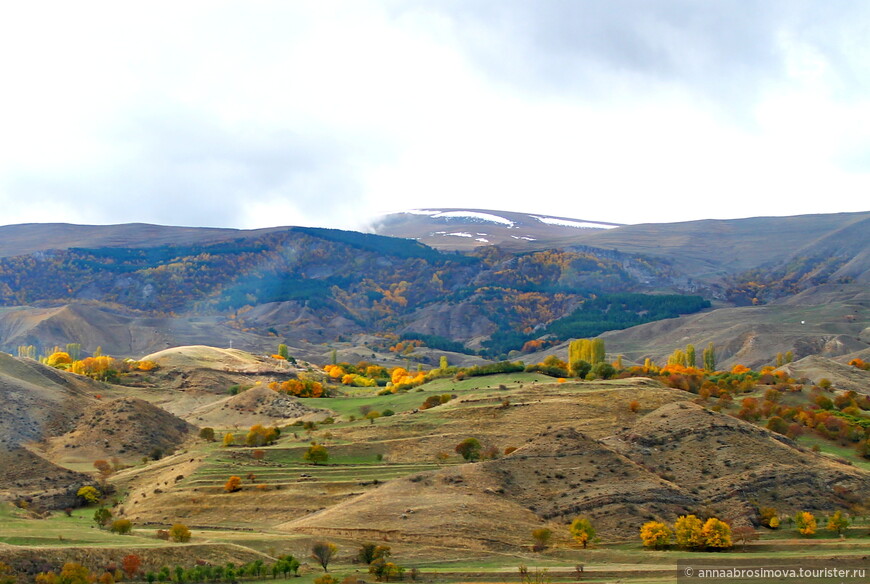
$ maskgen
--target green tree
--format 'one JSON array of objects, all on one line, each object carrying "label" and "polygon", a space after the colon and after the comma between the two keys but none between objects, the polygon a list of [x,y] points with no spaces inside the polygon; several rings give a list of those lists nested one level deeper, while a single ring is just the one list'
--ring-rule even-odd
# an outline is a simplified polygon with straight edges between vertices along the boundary
[{"label": "green tree", "polygon": [[112,517],[112,514],[110,510],[103,507],[99,507],[94,513],[93,520],[97,525],[101,529],[107,524]]},{"label": "green tree", "polygon": [[286,344],[280,343],[277,348],[278,352],[277,354],[286,360],[289,360],[289,352],[288,348]]},{"label": "green tree", "polygon": [[328,461],[329,456],[327,448],[324,446],[313,442],[304,455],[304,459],[309,462],[316,465],[320,463],[324,463]]},{"label": "green tree", "polygon": [[715,349],[712,341],[703,352],[702,357],[704,365],[704,369],[709,372],[712,372],[716,370],[716,362]]},{"label": "green tree", "polygon": [[578,517],[573,520],[570,526],[569,530],[573,538],[586,549],[589,542],[595,541],[596,531],[589,519],[585,517]]},{"label": "green tree", "polygon": [[580,359],[570,362],[570,368],[571,374],[576,377],[581,379],[585,379],[591,370],[593,366],[589,362],[585,360]]},{"label": "green tree", "polygon": [[202,427],[199,433],[199,437],[209,442],[215,442],[215,432],[213,428],[209,427]]},{"label": "green tree", "polygon": [[693,368],[697,366],[696,353],[695,347],[691,344],[687,344],[685,351],[686,357],[686,361],[687,367],[691,367]]},{"label": "green tree", "polygon": [[471,437],[465,439],[455,447],[455,451],[463,457],[467,461],[475,461],[480,458],[482,447],[480,443],[476,438]]},{"label": "green tree", "polygon": [[318,562],[323,568],[324,572],[328,572],[328,565],[337,552],[337,546],[331,542],[323,541],[313,543],[311,551],[311,558]]}]

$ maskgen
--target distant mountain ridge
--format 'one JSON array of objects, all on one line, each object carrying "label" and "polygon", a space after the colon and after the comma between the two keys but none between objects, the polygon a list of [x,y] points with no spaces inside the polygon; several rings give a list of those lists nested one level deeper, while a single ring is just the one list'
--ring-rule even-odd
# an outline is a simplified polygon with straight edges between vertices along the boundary
[{"label": "distant mountain ridge", "polygon": [[[530,340],[543,339],[545,347],[576,336],[588,336],[699,310],[707,300],[728,311],[743,305],[782,305],[794,315],[820,304],[837,304],[833,313],[851,319],[843,326],[835,318],[778,337],[777,311],[766,311],[765,324],[735,315],[742,327],[732,340],[719,319],[680,320],[694,336],[732,347],[734,355],[751,354],[754,363],[769,357],[765,352],[792,350],[801,357],[822,346],[829,357],[862,350],[868,341],[855,332],[867,327],[866,305],[856,294],[870,281],[870,212],[621,226],[538,214],[472,209],[424,209],[387,217],[374,230],[405,235],[401,237],[319,228],[283,227],[249,230],[156,226],[140,224],[101,226],[34,224],[0,227],[0,349],[13,352],[21,345],[36,345],[42,349],[79,341],[87,352],[99,347],[116,354],[136,356],[177,345],[211,344],[265,351],[283,341],[311,360],[329,351],[320,344],[366,338],[362,353],[385,353],[398,338],[421,340],[438,350],[483,351],[488,358],[506,357]],[[639,358],[673,350],[631,329],[624,334],[611,333],[614,350]],[[677,295],[670,300],[646,295]]]},{"label": "distant mountain ridge", "polygon": [[535,214],[478,209],[442,208],[424,208],[398,212],[377,218],[372,223],[371,228],[376,234],[414,239],[438,249],[451,250],[468,250],[487,245],[496,245],[515,250],[547,248],[553,241],[576,235],[577,231],[610,229],[620,226],[619,224],[568,218],[539,213]]}]

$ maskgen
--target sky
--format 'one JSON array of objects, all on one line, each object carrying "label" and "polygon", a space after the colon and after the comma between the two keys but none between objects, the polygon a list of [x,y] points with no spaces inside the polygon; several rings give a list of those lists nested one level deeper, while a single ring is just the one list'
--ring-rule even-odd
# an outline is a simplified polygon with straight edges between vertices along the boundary
[{"label": "sky", "polygon": [[140,222],[174,225],[247,228],[301,225],[362,229],[377,215],[405,209],[459,207],[528,212],[597,221],[636,223],[870,210],[870,4],[864,1],[742,0],[562,0],[318,1],[51,2],[5,2],[0,10],[0,225],[34,222],[101,224]]}]

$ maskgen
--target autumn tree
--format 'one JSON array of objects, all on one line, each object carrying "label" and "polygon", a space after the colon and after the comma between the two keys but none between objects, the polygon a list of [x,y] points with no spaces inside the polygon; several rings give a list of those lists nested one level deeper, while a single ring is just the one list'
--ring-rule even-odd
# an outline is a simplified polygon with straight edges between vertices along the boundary
[{"label": "autumn tree", "polygon": [[700,549],[704,547],[704,538],[702,533],[703,525],[700,519],[694,515],[688,515],[684,516],[680,516],[676,521],[674,525],[674,533],[677,546],[687,549]]},{"label": "autumn tree", "polygon": [[361,562],[365,564],[370,564],[375,560],[379,558],[388,558],[391,554],[391,546],[379,545],[372,543],[365,543],[359,548],[358,557]]},{"label": "autumn tree", "polygon": [[455,451],[463,457],[467,461],[475,461],[480,458],[482,447],[480,443],[476,438],[470,437],[461,442],[455,447]]},{"label": "autumn tree", "polygon": [[794,519],[795,526],[801,535],[808,536],[815,534],[817,527],[817,523],[815,518],[812,513],[805,511],[797,513]]},{"label": "autumn tree", "polygon": [[122,560],[122,568],[129,580],[132,580],[139,571],[141,567],[142,563],[141,557],[135,554],[127,554]]},{"label": "autumn tree", "polygon": [[324,570],[324,572],[328,572],[328,564],[333,558],[337,551],[337,546],[331,542],[323,541],[313,543],[311,551],[311,558],[318,562]]},{"label": "autumn tree", "polygon": [[113,521],[110,527],[110,532],[122,535],[129,534],[132,530],[132,522],[127,519],[118,519]]},{"label": "autumn tree", "polygon": [[231,476],[225,484],[224,489],[227,493],[231,493],[236,492],[241,490],[241,486],[242,480],[239,476]]},{"label": "autumn tree", "polygon": [[670,544],[672,537],[672,532],[665,523],[653,521],[649,521],[642,526],[640,532],[640,536],[644,546],[656,549],[662,549],[666,547]]},{"label": "autumn tree", "polygon": [[235,438],[233,434],[228,432],[223,437],[222,443],[224,447],[228,447],[233,445],[235,440]]},{"label": "autumn tree", "polygon": [[537,528],[532,531],[532,537],[534,541],[533,550],[536,551],[541,551],[547,548],[552,537],[552,530],[545,528]]},{"label": "autumn tree", "polygon": [[594,541],[596,535],[596,531],[589,519],[585,517],[578,517],[573,520],[570,526],[569,530],[573,538],[586,549],[589,542]]},{"label": "autumn tree", "polygon": [[704,524],[701,533],[706,548],[713,549],[726,549],[732,547],[731,533],[731,527],[725,522],[714,517],[710,517]]},{"label": "autumn tree", "polygon": [[315,465],[327,462],[329,457],[327,447],[313,442],[304,455],[305,460]]},{"label": "autumn tree", "polygon": [[849,526],[851,522],[848,516],[844,515],[841,510],[836,510],[829,518],[826,528],[830,531],[837,531],[838,536],[842,537],[844,532]]},{"label": "autumn tree", "polygon": [[168,532],[168,534],[172,541],[181,543],[190,541],[191,537],[191,533],[187,526],[183,524],[178,523],[171,526]]},{"label": "autumn tree", "polygon": [[93,466],[99,471],[101,475],[106,476],[110,475],[113,471],[111,464],[107,461],[103,459],[98,460],[94,461]]},{"label": "autumn tree", "polygon": [[0,584],[16,584],[17,580],[16,574],[14,570],[7,564],[3,562],[0,562]]},{"label": "autumn tree", "polygon": [[88,504],[93,504],[99,502],[100,498],[100,493],[95,487],[88,485],[78,488],[77,496],[82,498]]},{"label": "autumn tree", "polygon": [[759,535],[753,527],[749,525],[742,525],[744,526],[737,527],[732,530],[733,541],[741,543],[742,551],[745,551],[746,544],[759,539]]}]

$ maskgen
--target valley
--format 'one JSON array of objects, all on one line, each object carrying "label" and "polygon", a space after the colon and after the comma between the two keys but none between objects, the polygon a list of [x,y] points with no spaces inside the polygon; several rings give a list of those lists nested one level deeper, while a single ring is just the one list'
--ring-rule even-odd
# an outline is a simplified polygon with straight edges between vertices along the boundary
[{"label": "valley", "polygon": [[[812,565],[865,565],[870,542],[870,262],[866,213],[623,226],[539,215],[483,210],[434,209],[383,218],[371,234],[290,226],[253,231],[132,225],[110,226],[0,226],[0,493],[0,583],[85,584],[92,581],[231,582],[264,579],[321,584],[414,580],[439,583],[521,581],[674,582],[679,562],[790,561]],[[325,541],[338,548],[327,573],[314,548]],[[675,524],[688,515],[700,520],[688,541]],[[390,548],[380,562],[359,552],[369,544]],[[570,526],[579,518],[595,529],[580,536]],[[727,543],[710,535],[719,523],[728,531]],[[140,565],[128,574],[121,567],[131,555]]]}]

